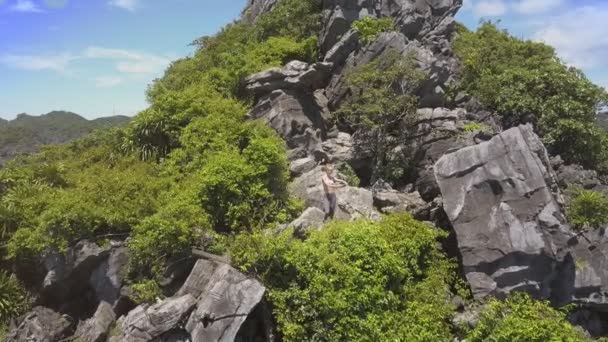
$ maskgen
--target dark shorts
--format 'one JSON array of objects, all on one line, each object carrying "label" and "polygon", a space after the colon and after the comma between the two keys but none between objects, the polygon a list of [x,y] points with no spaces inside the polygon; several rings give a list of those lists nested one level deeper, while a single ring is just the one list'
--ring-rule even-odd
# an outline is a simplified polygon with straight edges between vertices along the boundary
[{"label": "dark shorts", "polygon": [[335,211],[337,203],[337,198],[335,193],[325,193],[326,197],[325,210],[324,209],[325,215],[325,220],[334,218],[335,212]]}]

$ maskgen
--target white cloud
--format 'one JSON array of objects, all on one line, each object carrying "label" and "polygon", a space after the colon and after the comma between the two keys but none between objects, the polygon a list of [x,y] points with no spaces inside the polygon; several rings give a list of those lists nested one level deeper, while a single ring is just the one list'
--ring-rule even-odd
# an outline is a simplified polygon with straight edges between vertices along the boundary
[{"label": "white cloud", "polygon": [[113,87],[123,83],[123,79],[119,77],[113,76],[103,76],[94,79],[95,85],[98,87]]},{"label": "white cloud", "polygon": [[170,63],[171,59],[166,57],[151,54],[128,50],[99,47],[90,47],[85,50],[84,56],[88,58],[117,60],[116,69],[122,73],[135,74],[152,74],[161,72]]},{"label": "white cloud", "polygon": [[533,36],[535,40],[542,41],[556,48],[559,55],[569,64],[582,68],[588,68],[605,67],[608,59],[608,12],[608,6],[601,7],[597,6],[586,6],[567,11],[560,15],[548,18],[535,32]]},{"label": "white cloud", "polygon": [[9,8],[11,11],[20,12],[38,13],[43,12],[33,1],[29,0],[17,0],[15,4]]},{"label": "white cloud", "polygon": [[106,59],[137,59],[141,58],[141,54],[135,53],[128,50],[120,49],[114,49],[110,48],[98,47],[92,46],[94,47],[89,47],[85,50],[84,55],[89,58]]},{"label": "white cloud", "polygon": [[535,14],[549,11],[558,8],[564,4],[565,0],[521,0],[514,5],[514,9],[519,13],[528,15],[531,14]]},{"label": "white cloud", "polygon": [[117,7],[122,8],[129,11],[134,12],[138,6],[138,0],[110,0],[110,5]]},{"label": "white cloud", "polygon": [[62,8],[66,6],[68,2],[68,0],[44,0],[45,3],[48,7],[57,9],[58,8]]},{"label": "white cloud", "polygon": [[508,7],[503,0],[483,0],[473,4],[473,11],[475,15],[482,17],[488,17],[501,16],[507,13]]},{"label": "white cloud", "polygon": [[19,69],[30,70],[51,70],[59,72],[65,72],[67,67],[70,62],[79,58],[69,53],[63,53],[65,54],[53,55],[48,55],[44,56],[40,55],[4,55],[0,56],[0,63]]}]

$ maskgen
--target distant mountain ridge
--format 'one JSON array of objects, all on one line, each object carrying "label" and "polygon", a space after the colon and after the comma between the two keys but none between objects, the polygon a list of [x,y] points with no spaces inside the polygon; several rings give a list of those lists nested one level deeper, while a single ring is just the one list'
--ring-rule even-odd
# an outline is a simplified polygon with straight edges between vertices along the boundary
[{"label": "distant mountain ridge", "polygon": [[47,114],[39,116],[32,116],[24,113],[20,114],[13,120],[9,121],[0,118],[0,166],[18,154],[23,153],[36,153],[42,145],[59,144],[67,143],[86,135],[94,130],[102,128],[120,127],[126,125],[131,119],[125,116],[115,116],[88,120],[77,114],[71,112],[61,111],[54,111]]}]

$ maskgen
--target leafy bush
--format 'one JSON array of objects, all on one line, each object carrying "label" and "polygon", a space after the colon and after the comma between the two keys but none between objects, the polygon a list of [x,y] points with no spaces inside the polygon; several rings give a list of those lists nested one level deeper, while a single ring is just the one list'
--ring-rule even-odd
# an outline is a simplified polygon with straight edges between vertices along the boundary
[{"label": "leafy bush", "polygon": [[283,143],[279,138],[272,136],[253,136],[246,147],[241,151],[229,148],[210,156],[205,166],[201,171],[199,176],[198,195],[201,205],[209,213],[212,226],[216,229],[222,231],[230,230],[235,231],[252,228],[258,226],[262,227],[269,223],[274,222],[286,206],[288,198],[286,189],[288,177],[288,170]]},{"label": "leafy bush", "polygon": [[0,270],[0,327],[6,325],[11,319],[16,318],[29,310],[31,302],[29,296],[17,279],[15,275],[10,275]]},{"label": "leafy bush", "polygon": [[586,190],[579,188],[575,188],[573,191],[573,198],[571,199],[567,209],[567,214],[572,224],[580,228],[586,228],[590,227],[595,228],[599,228],[607,224],[608,224],[608,197],[600,192]]},{"label": "leafy bush", "polygon": [[361,181],[354,170],[350,165],[345,163],[340,166],[338,170],[341,177],[351,186],[356,187],[360,186]]},{"label": "leafy bush", "polygon": [[166,196],[166,202],[157,213],[144,219],[134,227],[131,241],[129,243],[129,247],[132,253],[131,264],[138,269],[149,271],[142,274],[153,275],[161,272],[164,261],[172,257],[188,255],[191,246],[198,244],[205,233],[211,230],[205,211],[195,201],[194,184],[187,183],[181,188],[177,188],[170,194]]},{"label": "leafy bush", "polygon": [[317,36],[321,30],[322,26],[322,0],[280,0],[271,11],[261,16],[256,23],[256,30],[260,39],[265,39],[272,36],[282,36],[303,39],[313,36]]},{"label": "leafy bush", "polygon": [[[589,169],[594,169],[601,173],[608,173],[608,134],[593,122],[587,122],[567,119],[569,120],[558,120],[552,125],[552,129],[544,137],[545,142],[549,144],[553,153],[560,153],[564,160],[573,161],[578,163]],[[568,146],[567,149],[557,148],[560,146]]]},{"label": "leafy bush", "polygon": [[364,43],[368,43],[376,39],[380,33],[392,30],[394,27],[394,22],[392,18],[386,18],[364,17],[364,18],[354,22],[352,26],[359,34],[361,39]]},{"label": "leafy bush", "polygon": [[[550,148],[570,162],[576,162],[593,169],[606,158],[606,144],[598,145],[600,132],[592,127],[595,119],[596,107],[608,98],[605,90],[589,81],[581,71],[564,65],[557,57],[553,48],[541,43],[520,40],[499,29],[490,22],[484,22],[475,33],[461,27],[460,32],[454,43],[454,48],[463,65],[461,79],[462,88],[478,98],[491,109],[498,111],[507,127],[529,122],[534,123],[538,132],[545,137]],[[571,140],[571,134],[575,131],[579,134],[575,140]],[[589,144],[592,148],[586,149]]]},{"label": "leafy bush", "polygon": [[415,94],[424,76],[422,72],[418,71],[411,56],[403,57],[394,52],[356,69],[349,75],[347,80],[352,92],[352,96],[335,114],[338,124],[346,127],[354,132],[355,147],[359,155],[370,158],[372,167],[372,183],[379,178],[391,181],[404,177],[404,169],[410,154],[405,150],[396,158],[392,152],[396,147],[404,145],[411,138],[409,126],[416,117],[418,100]]},{"label": "leafy bush", "polygon": [[149,303],[155,303],[158,298],[162,298],[162,292],[157,282],[153,280],[146,279],[136,283],[131,286],[131,290],[134,292],[132,298],[136,304]]},{"label": "leafy bush", "polygon": [[200,47],[194,57],[176,62],[168,69],[162,79],[157,80],[148,90],[148,98],[152,106],[135,117],[128,129],[125,149],[129,151],[138,151],[143,160],[158,160],[168,155],[171,150],[179,147],[179,139],[182,129],[195,119],[213,114],[221,116],[236,113],[246,113],[246,105],[235,98],[247,99],[243,87],[243,81],[246,77],[271,67],[276,67],[294,59],[309,61],[316,60],[317,37],[299,39],[285,36],[270,36],[258,41],[253,27],[242,23],[236,23],[228,26],[216,36],[203,38],[196,42]]},{"label": "leafy bush", "polygon": [[[21,178],[8,187],[4,196],[0,200],[0,222],[7,232],[5,239],[9,240],[7,248],[9,258],[17,258],[34,256],[49,248],[59,250],[63,250],[76,241],[85,238],[95,240],[98,235],[128,233],[134,225],[157,210],[157,199],[160,193],[166,189],[167,184],[159,179],[155,166],[125,157],[119,162],[113,161],[114,166],[109,168],[104,160],[89,165],[87,159],[92,156],[91,151],[83,154],[73,146],[55,147],[52,153],[45,153],[31,158],[28,165],[9,167],[9,172]],[[33,172],[44,159],[49,162],[60,157],[64,161],[66,186],[62,188],[51,187],[53,181],[44,181]],[[62,154],[56,151],[63,150]]]},{"label": "leafy bush", "polygon": [[439,251],[437,239],[445,235],[405,214],[385,217],[380,223],[363,220],[353,222],[335,222],[312,234],[307,241],[293,240],[289,231],[274,238],[260,231],[239,236],[231,249],[232,260],[244,270],[257,273],[269,289],[268,298],[272,304],[279,329],[285,341],[303,340],[324,341],[447,341],[452,339],[448,322],[454,308],[449,304],[450,288],[455,278],[454,265]]},{"label": "leafy bush", "polygon": [[514,342],[518,341],[533,342],[558,341],[592,341],[584,333],[568,323],[564,313],[554,309],[546,302],[533,300],[527,294],[515,294],[504,302],[492,300],[481,314],[478,324],[467,337],[466,341],[477,342],[487,341],[504,342]]},{"label": "leafy bush", "polygon": [[486,129],[487,128],[486,125],[480,123],[472,122],[474,123],[469,123],[464,125],[463,128],[464,132],[470,133],[471,132],[482,131]]}]

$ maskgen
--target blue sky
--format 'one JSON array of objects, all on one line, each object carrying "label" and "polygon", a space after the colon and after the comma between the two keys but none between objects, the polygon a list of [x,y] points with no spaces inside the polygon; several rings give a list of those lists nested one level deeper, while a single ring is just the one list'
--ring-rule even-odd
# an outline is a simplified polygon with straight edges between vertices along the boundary
[{"label": "blue sky", "polygon": [[[22,112],[37,115],[54,110],[69,110],[90,118],[115,114],[132,115],[146,107],[145,87],[155,78],[160,76],[171,60],[193,53],[189,43],[198,37],[214,33],[222,26],[238,17],[247,0],[0,0],[0,117],[10,119]],[[471,28],[476,27],[481,18],[501,20],[501,25],[520,37],[544,41],[556,47],[561,57],[568,63],[582,68],[594,82],[608,86],[608,0],[465,0],[465,5],[457,18]]]}]

